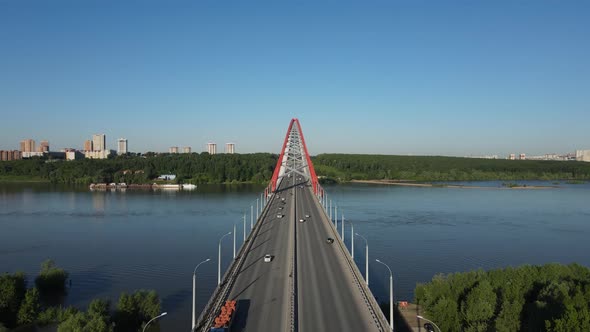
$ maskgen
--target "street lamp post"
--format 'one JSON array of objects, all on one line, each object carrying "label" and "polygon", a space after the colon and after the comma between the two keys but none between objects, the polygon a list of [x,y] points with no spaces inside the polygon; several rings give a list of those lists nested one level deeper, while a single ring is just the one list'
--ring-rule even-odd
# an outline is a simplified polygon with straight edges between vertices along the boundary
[{"label": "street lamp post", "polygon": [[424,316],[419,315],[415,316],[420,319],[424,320],[432,324],[437,328],[439,332],[442,332],[442,330],[432,321],[423,317]]},{"label": "street lamp post", "polygon": [[345,220],[343,212],[341,215],[341,237],[344,244],[345,242],[343,241],[345,241],[344,224]]},{"label": "street lamp post", "polygon": [[368,249],[368,242],[366,238],[357,233],[354,234],[360,237],[364,240],[366,245],[365,248],[365,260],[366,264],[365,268],[365,276],[367,287],[369,284],[369,268]]},{"label": "street lamp post", "polygon": [[434,324],[434,322],[429,319],[425,318],[422,316],[418,315],[417,317],[416,315],[416,318],[425,320],[426,321],[435,326],[438,331],[441,332],[442,332],[442,331],[438,325]]},{"label": "street lamp post", "polygon": [[250,223],[251,225],[251,229],[253,229],[253,207],[251,204],[251,221],[250,219],[251,223]]},{"label": "street lamp post", "polygon": [[232,232],[228,232],[220,238],[218,248],[218,285],[220,284],[221,278],[221,246],[222,240],[224,237],[232,234]]},{"label": "street lamp post", "polygon": [[199,263],[195,268],[193,274],[193,285],[192,300],[193,298],[192,305],[192,329],[194,329],[196,324],[196,272],[199,266],[204,263],[210,261],[210,258],[207,259]]},{"label": "street lamp post", "polygon": [[351,255],[354,262],[354,226],[352,222],[351,221],[347,221],[350,223],[351,227]]},{"label": "street lamp post", "polygon": [[258,222],[259,214],[259,198],[257,198],[256,201],[256,218]]},{"label": "street lamp post", "polygon": [[338,232],[338,210],[336,205],[335,207],[335,225],[336,231],[338,234],[337,230]]},{"label": "street lamp post", "polygon": [[388,268],[390,275],[390,323],[391,331],[394,331],[393,312],[393,308],[394,304],[393,299],[393,277],[392,272],[388,265],[384,263],[378,259],[376,259],[377,262],[382,264]]},{"label": "street lamp post", "polygon": [[329,205],[329,210],[330,222],[332,219],[332,201],[330,198]]},{"label": "street lamp post", "polygon": [[244,212],[243,219],[243,243],[245,243],[246,239],[246,215]]},{"label": "street lamp post", "polygon": [[236,253],[236,225],[234,222],[233,233],[233,258],[235,261]]},{"label": "street lamp post", "polygon": [[166,313],[168,312],[164,312],[159,315],[155,317],[148,321],[148,323],[144,326],[143,331],[144,332],[146,331],[146,329],[151,322],[168,314]]}]

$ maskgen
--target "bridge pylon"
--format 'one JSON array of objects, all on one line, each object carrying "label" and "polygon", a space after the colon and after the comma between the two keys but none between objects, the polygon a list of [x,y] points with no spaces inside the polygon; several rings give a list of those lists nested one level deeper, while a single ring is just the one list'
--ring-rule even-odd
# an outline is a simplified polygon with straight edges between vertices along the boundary
[{"label": "bridge pylon", "polygon": [[281,152],[274,170],[270,185],[271,192],[275,192],[279,183],[286,177],[299,176],[311,183],[314,194],[318,195],[319,184],[306,144],[299,120],[297,118],[293,118],[290,123],[285,137]]}]

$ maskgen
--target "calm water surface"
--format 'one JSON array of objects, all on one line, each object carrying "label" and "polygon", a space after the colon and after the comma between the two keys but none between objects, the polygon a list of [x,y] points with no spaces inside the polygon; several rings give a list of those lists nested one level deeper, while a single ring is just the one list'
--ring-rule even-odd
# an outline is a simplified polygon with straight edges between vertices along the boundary
[{"label": "calm water surface", "polygon": [[[257,186],[201,186],[194,192],[138,191],[116,192],[90,192],[84,187],[59,187],[42,184],[0,184],[0,272],[25,271],[31,284],[42,261],[50,257],[71,273],[72,283],[67,304],[83,307],[93,298],[104,297],[116,300],[121,292],[139,289],[156,289],[162,300],[162,308],[170,314],[161,321],[163,331],[189,330],[190,326],[192,271],[197,263],[209,257],[213,259],[198,270],[198,310],[204,306],[216,284],[218,238],[237,226],[237,246],[242,242],[242,216],[246,212],[249,226],[250,208],[262,188]],[[531,190],[420,188],[373,185],[340,185],[326,187],[333,201],[338,203],[346,218],[354,223],[355,231],[369,238],[370,286],[378,298],[388,298],[388,275],[385,268],[374,261],[376,257],[392,266],[397,300],[412,300],[415,283],[431,280],[433,274],[550,262],[590,264],[590,184],[570,185],[561,183],[557,189]],[[355,240],[355,259],[364,274],[364,243],[358,236]],[[227,267],[232,255],[232,237],[225,237],[223,245],[223,268]],[[350,227],[346,224],[345,241],[350,249]],[[474,185],[497,187],[499,183],[489,182]],[[519,183],[551,185],[540,181]]]}]

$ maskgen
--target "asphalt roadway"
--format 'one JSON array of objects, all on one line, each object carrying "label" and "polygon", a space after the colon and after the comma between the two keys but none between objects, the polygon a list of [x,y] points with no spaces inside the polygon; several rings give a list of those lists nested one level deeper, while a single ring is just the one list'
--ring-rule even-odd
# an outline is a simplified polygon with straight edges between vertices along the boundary
[{"label": "asphalt roadway", "polygon": [[[268,206],[268,214],[261,222],[260,228],[253,240],[252,246],[246,255],[229,294],[229,299],[238,300],[238,308],[232,324],[231,331],[291,331],[291,298],[292,290],[291,261],[296,251],[297,287],[295,331],[379,331],[354,279],[344,255],[337,242],[337,235],[308,185],[295,185],[286,179],[281,184],[280,189]],[[272,262],[264,262],[264,257],[267,253],[273,256]],[[329,245],[326,241],[328,237],[334,238],[335,242]],[[283,218],[278,218],[276,214],[283,214]]]},{"label": "asphalt roadway", "polygon": [[[255,237],[229,294],[229,299],[238,300],[237,312],[232,324],[232,331],[288,331],[290,326],[290,311],[291,291],[289,278],[292,253],[294,246],[294,200],[293,189],[283,189],[269,204],[269,212],[265,218],[261,220],[260,229]],[[273,256],[272,262],[264,262],[264,257],[267,253]],[[287,181],[283,181],[280,187],[285,187]],[[279,213],[285,216],[281,218],[276,217]],[[278,197],[285,198],[285,203]]]},{"label": "asphalt roadway", "polygon": [[[343,252],[336,242],[337,235],[323,211],[321,206],[308,186],[297,189],[297,196],[296,219],[297,245],[298,331],[379,331],[379,327],[374,321],[367,305],[362,298],[359,287],[355,282]],[[328,237],[336,239],[331,245],[326,241]],[[304,222],[298,221],[305,218]],[[304,217],[309,214],[309,218]]]}]

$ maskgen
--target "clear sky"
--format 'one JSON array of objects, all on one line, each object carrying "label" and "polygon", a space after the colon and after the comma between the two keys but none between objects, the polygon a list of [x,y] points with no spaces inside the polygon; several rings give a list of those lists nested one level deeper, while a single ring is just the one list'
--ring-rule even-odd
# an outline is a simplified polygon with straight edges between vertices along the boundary
[{"label": "clear sky", "polygon": [[127,137],[131,151],[167,151],[170,146],[192,146],[193,151],[203,151],[208,140],[216,142],[221,151],[225,142],[235,142],[237,152],[279,152],[290,118],[299,117],[310,152],[455,155],[563,153],[590,147],[590,1],[498,1],[323,1],[160,1],[0,0],[0,149],[15,149],[23,138],[48,139],[53,150],[68,147],[80,148],[93,133],[106,133],[108,146],[115,150],[117,137]]}]

